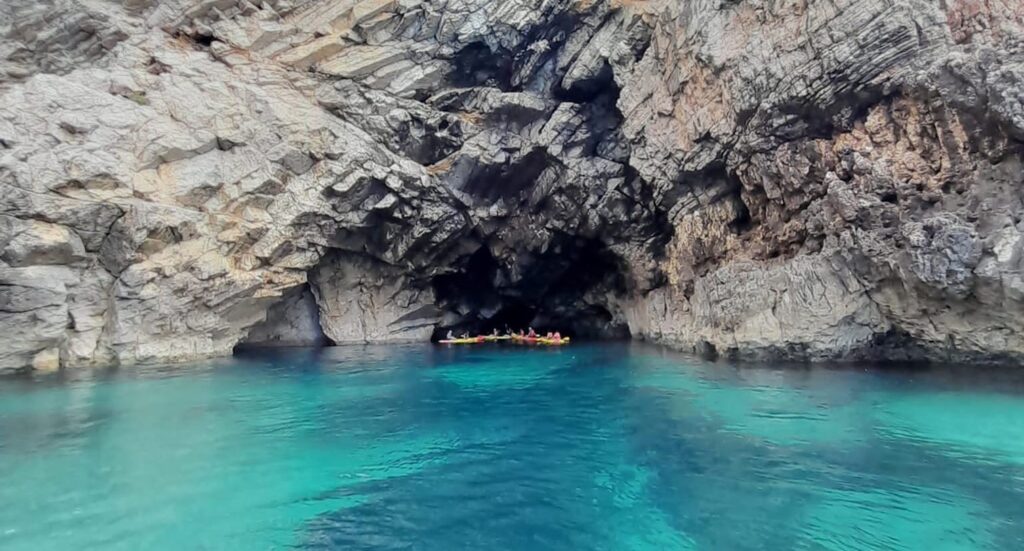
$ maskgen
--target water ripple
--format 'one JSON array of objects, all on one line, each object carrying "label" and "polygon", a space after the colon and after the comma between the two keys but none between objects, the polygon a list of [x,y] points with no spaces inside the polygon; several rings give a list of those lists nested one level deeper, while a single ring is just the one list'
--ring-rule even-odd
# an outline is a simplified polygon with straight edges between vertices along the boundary
[{"label": "water ripple", "polygon": [[1024,549],[1024,388],[1001,374],[998,386],[941,372],[904,374],[863,370],[747,368],[705,364],[649,346],[575,346],[555,352],[510,347],[446,350],[422,347],[361,347],[275,353],[183,367],[128,370],[56,380],[0,382],[0,549],[454,549],[762,550],[785,549]]}]

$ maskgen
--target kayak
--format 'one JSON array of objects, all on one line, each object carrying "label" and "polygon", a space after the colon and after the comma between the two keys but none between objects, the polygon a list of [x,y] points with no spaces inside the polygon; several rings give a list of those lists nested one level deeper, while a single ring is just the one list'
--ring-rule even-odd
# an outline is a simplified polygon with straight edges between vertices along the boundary
[{"label": "kayak", "polygon": [[565,345],[569,344],[570,338],[568,337],[564,337],[560,339],[555,340],[557,339],[540,338],[536,340],[536,343],[551,346],[558,346]]},{"label": "kayak", "polygon": [[567,344],[571,341],[569,337],[564,337],[559,340],[553,339],[549,339],[545,337],[528,337],[512,336],[512,341],[530,344],[539,344],[553,346],[558,346]]},{"label": "kayak", "polygon": [[441,344],[476,344],[485,342],[484,337],[472,337],[470,338],[446,339],[438,341]]},{"label": "kayak", "polygon": [[521,343],[557,346],[568,344],[571,338],[565,337],[559,340],[551,339],[544,337],[497,336],[477,336],[477,337],[446,339],[438,341],[439,344],[450,344],[454,345],[463,344],[479,344],[487,342],[493,342],[510,340]]}]

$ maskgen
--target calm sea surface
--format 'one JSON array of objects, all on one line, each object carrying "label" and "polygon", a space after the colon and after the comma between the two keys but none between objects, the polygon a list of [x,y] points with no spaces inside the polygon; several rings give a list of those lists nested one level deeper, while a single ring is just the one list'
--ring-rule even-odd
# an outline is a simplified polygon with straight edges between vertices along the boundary
[{"label": "calm sea surface", "polygon": [[0,550],[53,550],[330,549],[353,550],[849,550],[1024,550],[1024,371],[790,368],[702,363],[649,345],[604,344],[545,349],[493,345],[450,349],[427,346],[353,347],[268,353],[186,366],[77,373],[58,378],[0,379]]}]

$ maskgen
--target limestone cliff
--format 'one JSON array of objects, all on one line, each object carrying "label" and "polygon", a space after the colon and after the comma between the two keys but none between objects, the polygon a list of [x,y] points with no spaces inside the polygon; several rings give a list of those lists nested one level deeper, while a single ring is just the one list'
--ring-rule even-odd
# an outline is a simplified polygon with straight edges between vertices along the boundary
[{"label": "limestone cliff", "polygon": [[1024,358],[1024,7],[1018,2],[906,0],[767,1],[481,0],[8,0],[0,6],[0,322],[7,335],[0,370],[188,359],[229,353],[238,344],[421,340],[448,329],[475,329],[508,323],[569,326],[579,335],[643,337],[707,352],[747,356],[1014,359]]}]

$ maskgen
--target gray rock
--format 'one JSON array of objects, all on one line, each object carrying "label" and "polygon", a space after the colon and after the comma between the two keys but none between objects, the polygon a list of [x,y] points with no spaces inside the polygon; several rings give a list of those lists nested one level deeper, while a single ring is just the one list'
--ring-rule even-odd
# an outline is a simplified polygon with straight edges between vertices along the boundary
[{"label": "gray rock", "polygon": [[422,340],[451,329],[474,330],[506,322],[548,324],[595,336],[616,335],[626,326],[636,336],[734,356],[1016,359],[1024,358],[1024,247],[1021,198],[1024,131],[1024,12],[1014,3],[845,0],[827,3],[570,1],[222,0],[10,1],[0,7],[0,326],[15,340],[0,357],[0,370],[182,360],[229,353],[240,342],[310,343],[325,335],[338,343]]},{"label": "gray rock", "polygon": [[328,338],[339,344],[424,341],[429,339],[439,319],[440,312],[434,305],[435,299],[430,289],[417,289],[406,282],[399,271],[367,258],[350,254],[339,254],[328,259],[311,273],[311,287],[320,308],[320,322]]},{"label": "gray rock", "polygon": [[320,326],[319,310],[313,295],[308,286],[302,286],[286,293],[280,301],[268,309],[265,321],[251,328],[248,334],[240,344],[255,346],[281,346],[285,347],[306,346],[321,346],[329,341]]},{"label": "gray rock", "polygon": [[75,278],[74,270],[61,266],[0,268],[0,322],[6,330],[6,344],[0,355],[0,370],[14,370],[30,368],[48,371],[59,367],[59,350],[68,322],[68,287]]}]

